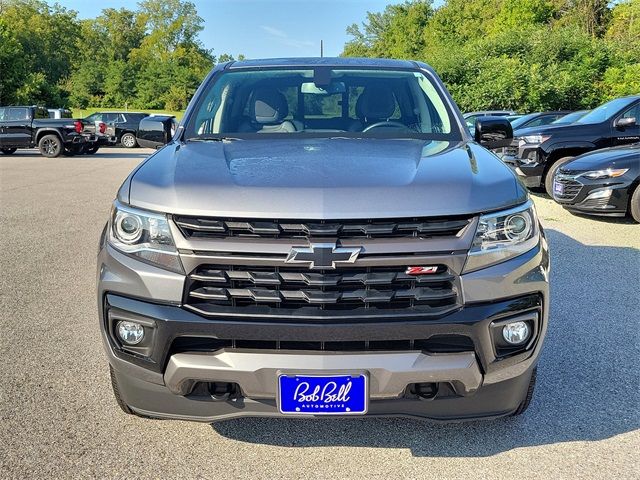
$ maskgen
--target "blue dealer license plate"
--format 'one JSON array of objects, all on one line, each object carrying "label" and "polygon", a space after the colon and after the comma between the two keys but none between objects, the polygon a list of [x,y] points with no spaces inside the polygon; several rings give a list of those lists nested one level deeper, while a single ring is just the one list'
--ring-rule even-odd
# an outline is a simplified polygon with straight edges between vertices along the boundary
[{"label": "blue dealer license plate", "polygon": [[366,413],[368,396],[367,387],[367,377],[363,375],[304,376],[294,375],[279,375],[279,408],[281,413],[288,414],[304,414],[325,415],[338,414],[342,415]]},{"label": "blue dealer license plate", "polygon": [[564,194],[564,185],[555,181],[554,182],[554,193],[560,195]]}]

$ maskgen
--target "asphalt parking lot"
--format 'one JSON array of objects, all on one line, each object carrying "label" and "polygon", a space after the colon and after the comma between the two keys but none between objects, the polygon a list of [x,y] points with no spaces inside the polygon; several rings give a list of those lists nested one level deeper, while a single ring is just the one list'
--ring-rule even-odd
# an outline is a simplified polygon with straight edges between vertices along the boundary
[{"label": "asphalt parking lot", "polygon": [[122,414],[112,397],[106,361],[98,331],[95,295],[95,260],[98,238],[120,181],[151,151],[112,149],[90,156],[47,159],[26,150],[0,159],[0,478],[144,477],[157,478],[361,478],[638,478],[640,438],[640,344],[638,340],[640,273],[640,227],[627,220],[601,220],[571,215],[542,195],[534,196],[553,251],[551,322],[539,370],[537,392],[529,410],[522,418],[460,424],[437,424],[404,419],[338,419],[317,421],[246,419],[210,425],[171,421],[146,420]]}]

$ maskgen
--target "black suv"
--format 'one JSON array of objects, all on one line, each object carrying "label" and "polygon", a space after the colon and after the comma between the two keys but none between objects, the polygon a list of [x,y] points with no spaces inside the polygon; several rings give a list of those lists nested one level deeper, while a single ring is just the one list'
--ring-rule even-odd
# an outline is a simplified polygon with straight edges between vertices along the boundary
[{"label": "black suv", "polygon": [[146,113],[134,112],[96,112],[84,119],[88,124],[93,125],[97,122],[103,122],[108,125],[115,125],[115,136],[114,141],[127,148],[136,148],[138,145],[136,138],[139,127],[140,121],[150,115]]},{"label": "black suv", "polygon": [[567,125],[550,125],[517,130],[511,145],[505,149],[503,160],[514,168],[527,187],[544,187],[551,194],[554,175],[558,168],[579,155],[597,149],[634,143],[640,139],[640,95],[614,99],[596,108],[574,123]]}]

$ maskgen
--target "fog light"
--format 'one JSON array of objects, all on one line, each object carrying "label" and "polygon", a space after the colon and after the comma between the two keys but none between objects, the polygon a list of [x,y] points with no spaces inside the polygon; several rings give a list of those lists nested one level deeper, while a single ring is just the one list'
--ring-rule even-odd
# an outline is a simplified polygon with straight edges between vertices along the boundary
[{"label": "fog light", "polygon": [[529,339],[530,334],[530,330],[529,326],[526,322],[520,321],[516,321],[505,325],[502,332],[504,340],[508,343],[512,345],[519,345],[523,343]]},{"label": "fog light", "polygon": [[117,325],[117,332],[120,339],[125,343],[129,345],[136,345],[140,343],[144,337],[144,330],[143,326],[135,322],[125,321],[120,321]]}]

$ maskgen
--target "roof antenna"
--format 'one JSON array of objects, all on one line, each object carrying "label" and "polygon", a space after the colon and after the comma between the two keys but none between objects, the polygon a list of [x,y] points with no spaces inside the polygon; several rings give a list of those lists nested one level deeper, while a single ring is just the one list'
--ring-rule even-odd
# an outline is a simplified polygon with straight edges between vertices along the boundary
[{"label": "roof antenna", "polygon": [[323,55],[323,41],[321,38],[320,45],[320,56],[322,59]]}]

